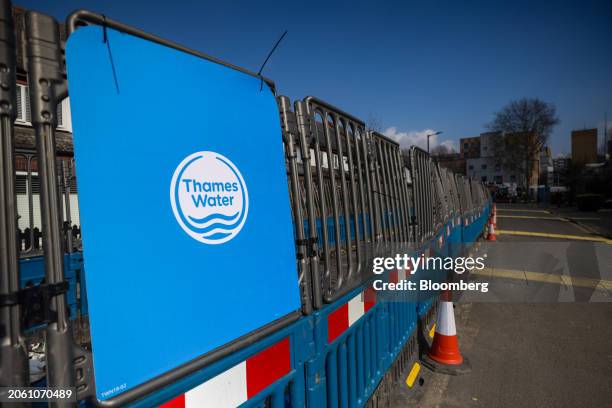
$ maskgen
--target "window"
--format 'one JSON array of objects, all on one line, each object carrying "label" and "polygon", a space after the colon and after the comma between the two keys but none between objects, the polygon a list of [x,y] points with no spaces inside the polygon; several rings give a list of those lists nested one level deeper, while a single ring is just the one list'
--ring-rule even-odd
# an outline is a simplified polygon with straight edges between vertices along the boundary
[{"label": "window", "polygon": [[515,175],[511,175],[510,177],[510,181],[512,182],[516,182],[516,177]]},{"label": "window", "polygon": [[502,184],[503,182],[503,176],[494,176],[494,182],[497,184]]},{"label": "window", "polygon": [[481,178],[482,182],[487,182],[487,176],[482,176]]},{"label": "window", "polygon": [[495,167],[495,171],[499,171],[501,170],[501,166],[498,164],[496,164]]},{"label": "window", "polygon": [[18,84],[16,89],[17,103],[17,116],[16,121],[23,123],[30,123],[31,121],[30,103],[29,96],[29,91],[27,85]]},{"label": "window", "polygon": [[[17,84],[16,94],[17,104],[17,113],[16,122],[23,124],[31,124],[31,116],[29,90],[26,84]],[[66,98],[60,102],[57,107],[57,114],[58,128],[64,130],[71,131],[71,123],[69,102],[69,98]]]},{"label": "window", "polygon": [[71,116],[70,103],[69,98],[66,98],[58,104],[57,110],[58,128],[67,131],[72,132],[71,121]]},{"label": "window", "polygon": [[486,164],[482,164],[481,167],[482,170],[486,170],[487,169],[487,165]]},{"label": "window", "polygon": [[463,149],[468,149],[468,145],[469,147],[468,143],[464,143],[463,147],[465,148]]},{"label": "window", "polygon": [[470,170],[474,170],[474,166],[473,165],[469,165],[468,168]]}]

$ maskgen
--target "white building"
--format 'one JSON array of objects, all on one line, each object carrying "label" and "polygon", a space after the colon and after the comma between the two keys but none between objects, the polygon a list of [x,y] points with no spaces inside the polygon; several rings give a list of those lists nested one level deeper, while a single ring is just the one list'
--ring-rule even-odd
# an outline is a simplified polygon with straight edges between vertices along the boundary
[{"label": "white building", "polygon": [[517,183],[516,174],[507,174],[499,163],[497,163],[494,157],[495,147],[495,138],[500,136],[494,133],[482,133],[480,136],[480,157],[476,158],[468,158],[466,161],[466,173],[469,177],[473,177],[486,183],[491,184]]}]

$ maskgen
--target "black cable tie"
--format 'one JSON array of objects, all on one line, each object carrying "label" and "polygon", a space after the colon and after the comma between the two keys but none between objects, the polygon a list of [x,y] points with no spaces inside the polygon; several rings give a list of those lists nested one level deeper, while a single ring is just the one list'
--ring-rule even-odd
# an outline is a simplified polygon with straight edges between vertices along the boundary
[{"label": "black cable tie", "polygon": [[103,29],[103,42],[105,45],[108,41],[107,30],[106,17],[103,13],[102,18],[103,16],[103,23],[102,27]]},{"label": "black cable tie", "polygon": [[50,323],[56,321],[57,317],[57,313],[51,309],[51,300],[55,297],[66,293],[69,289],[69,281],[63,281],[55,284],[42,283],[38,285],[26,287],[12,293],[0,295],[0,307],[6,307],[18,305],[22,305],[22,321],[24,328],[30,328],[40,324]]},{"label": "black cable tie", "polygon": [[110,41],[107,32],[107,27],[106,16],[102,13],[103,24],[102,22],[103,34],[103,41],[107,46],[108,53],[114,80],[115,86],[118,95],[120,93],[117,75],[113,58],[111,48]]},{"label": "black cable tie", "polygon": [[288,30],[285,30],[284,32],[277,41],[267,56],[256,75],[260,78],[260,93],[263,89],[263,77],[261,74],[265,66],[272,55],[275,51],[278,46],[288,32]]},{"label": "black cable tie", "polygon": [[0,294],[0,307],[11,306],[16,305],[20,303],[20,291],[6,294]]},{"label": "black cable tie", "polygon": [[302,239],[296,239],[296,244],[299,245],[312,245],[316,243],[318,238],[312,237],[308,238]]}]

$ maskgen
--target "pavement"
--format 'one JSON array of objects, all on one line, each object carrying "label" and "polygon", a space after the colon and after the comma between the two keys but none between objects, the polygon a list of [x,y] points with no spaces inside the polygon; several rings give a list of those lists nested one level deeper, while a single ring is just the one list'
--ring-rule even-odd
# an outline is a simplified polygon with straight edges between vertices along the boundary
[{"label": "pavement", "polygon": [[401,383],[395,391],[393,407],[573,407],[612,407],[612,263],[612,212],[584,213],[568,209],[551,209],[520,205],[498,205],[498,242],[482,243],[476,251],[487,253],[501,265],[492,265],[490,273],[469,277],[477,280],[486,279],[498,284],[500,295],[495,299],[463,299],[454,305],[460,350],[471,361],[472,373],[461,376],[438,375],[422,367],[412,389]]}]

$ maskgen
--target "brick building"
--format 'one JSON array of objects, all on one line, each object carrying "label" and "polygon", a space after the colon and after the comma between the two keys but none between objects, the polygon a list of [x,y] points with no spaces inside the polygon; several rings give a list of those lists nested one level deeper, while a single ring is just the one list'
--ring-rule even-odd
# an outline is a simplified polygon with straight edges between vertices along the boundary
[{"label": "brick building", "polygon": [[572,162],[576,164],[580,164],[593,163],[597,162],[597,141],[598,137],[596,128],[591,129],[577,130],[571,131],[572,157]]},{"label": "brick building", "polygon": [[460,154],[463,159],[476,158],[481,156],[480,147],[480,135],[475,137],[463,138],[460,141]]},{"label": "brick building", "polygon": [[461,153],[449,153],[447,154],[436,155],[432,158],[441,165],[439,166],[449,169],[457,174],[461,174],[465,175],[466,167],[466,161],[461,155]]}]

